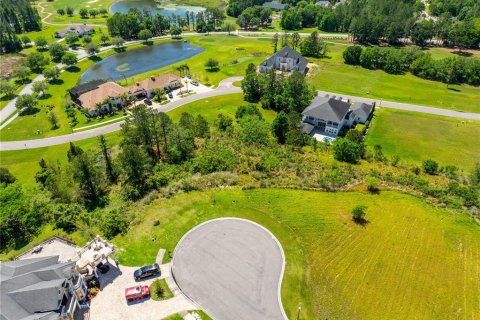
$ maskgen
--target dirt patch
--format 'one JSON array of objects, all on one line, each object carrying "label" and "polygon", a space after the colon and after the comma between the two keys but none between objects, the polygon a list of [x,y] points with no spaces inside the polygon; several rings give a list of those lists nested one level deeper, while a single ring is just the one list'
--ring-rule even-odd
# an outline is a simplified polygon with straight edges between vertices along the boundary
[{"label": "dirt patch", "polygon": [[2,56],[0,59],[0,79],[5,79],[9,78],[14,68],[20,65],[24,62],[25,58],[25,57],[17,55],[5,55],[7,56]]}]

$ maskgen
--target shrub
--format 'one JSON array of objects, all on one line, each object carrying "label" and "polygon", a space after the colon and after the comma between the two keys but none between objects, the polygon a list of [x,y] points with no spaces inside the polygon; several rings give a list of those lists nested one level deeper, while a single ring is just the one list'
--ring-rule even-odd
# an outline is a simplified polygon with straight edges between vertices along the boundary
[{"label": "shrub", "polygon": [[356,222],[364,222],[365,220],[366,210],[369,208],[365,205],[358,205],[354,207],[351,212],[352,214],[352,219]]},{"label": "shrub", "polygon": [[344,62],[347,64],[354,65],[359,65],[360,63],[360,57],[362,53],[362,47],[358,45],[354,45],[356,46],[349,46],[343,53]]},{"label": "shrub", "polygon": [[352,163],[357,163],[361,157],[363,148],[362,149],[362,144],[356,143],[348,139],[344,138],[339,138],[334,141],[333,146],[333,150],[335,159],[340,161]]},{"label": "shrub", "polygon": [[377,178],[373,177],[368,177],[366,182],[367,184],[367,190],[371,192],[378,192],[379,190],[379,182]]},{"label": "shrub", "polygon": [[436,175],[438,172],[438,168],[439,166],[437,162],[433,160],[430,159],[425,161],[424,160],[423,167],[424,172],[430,175]]}]

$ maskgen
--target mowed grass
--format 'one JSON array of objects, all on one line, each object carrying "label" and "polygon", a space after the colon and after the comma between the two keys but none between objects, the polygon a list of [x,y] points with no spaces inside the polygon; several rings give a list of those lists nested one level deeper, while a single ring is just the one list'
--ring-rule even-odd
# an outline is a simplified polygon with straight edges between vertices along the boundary
[{"label": "mowed grass", "polygon": [[[237,94],[232,94],[214,97],[193,102],[168,112],[168,115],[175,121],[179,120],[183,112],[191,113],[195,117],[200,114],[205,117],[211,125],[217,118],[218,114],[222,114],[230,116],[231,118],[235,118],[235,114],[239,106],[244,106],[252,104],[243,100],[243,96],[242,92]],[[272,110],[266,110],[258,106],[265,120],[270,123],[274,120],[276,113]]]},{"label": "mowed grass", "polygon": [[[205,51],[193,57],[175,64],[134,76],[127,79],[129,85],[133,84],[150,76],[167,73],[173,73],[178,75],[177,67],[184,64],[188,65],[193,78],[204,84],[210,84],[217,85],[222,80],[229,77],[238,76],[243,76],[249,63],[257,65],[272,53],[271,40],[267,38],[243,38],[235,36],[221,35],[204,35],[206,36],[185,37],[184,39],[189,41],[193,45],[199,46],[205,49]],[[216,59],[219,63],[219,69],[215,71],[211,71],[206,68],[205,64],[209,58]]]},{"label": "mowed grass", "polygon": [[[279,239],[286,254],[286,269],[282,284],[282,301],[289,319],[295,319],[299,301],[303,306],[300,319],[477,319],[480,315],[480,286],[480,227],[469,216],[431,207],[420,199],[396,192],[383,192],[377,195],[353,192],[345,193],[331,193],[290,190],[248,190],[231,189],[226,191],[195,192],[155,201],[142,212],[126,235],[114,239],[114,243],[119,246],[121,264],[140,265],[154,262],[158,248],[165,248],[172,254],[179,240],[188,230],[204,221],[220,217],[239,217],[252,220],[266,227]],[[369,205],[367,216],[368,224],[361,226],[352,222],[350,212],[357,203]],[[154,227],[154,220],[160,220],[160,225]]]},{"label": "mowed grass", "polygon": [[[453,85],[448,88],[446,84],[440,82],[425,80],[408,73],[401,75],[393,75],[380,70],[371,70],[356,66],[344,65],[342,54],[347,46],[336,44],[329,44],[330,51],[327,58],[317,59],[308,59],[317,64],[310,74],[311,83],[319,90],[383,100],[400,102],[472,112],[480,112],[480,87],[465,85]],[[431,49],[438,55],[443,54],[443,52]]]},{"label": "mowed grass", "polygon": [[480,160],[480,122],[471,120],[459,119],[384,108],[376,109],[374,118],[366,140],[368,145],[373,146],[377,144],[381,145],[385,154],[389,156],[398,155],[401,160],[411,161],[419,163],[429,159],[437,160],[441,165],[455,165],[461,168],[469,170]]}]

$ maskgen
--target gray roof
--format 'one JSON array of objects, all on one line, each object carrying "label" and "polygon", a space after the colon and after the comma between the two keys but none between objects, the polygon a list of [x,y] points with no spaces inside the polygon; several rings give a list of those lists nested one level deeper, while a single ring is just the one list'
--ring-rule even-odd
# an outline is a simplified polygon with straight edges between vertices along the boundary
[{"label": "gray roof", "polygon": [[328,1],[319,1],[315,3],[316,5],[324,7],[328,7],[327,8],[331,6],[331,3]]},{"label": "gray roof", "polygon": [[304,122],[302,122],[302,126],[301,130],[303,133],[310,134],[315,127],[314,126],[314,125]]},{"label": "gray roof", "polygon": [[373,105],[359,102],[357,102],[353,105],[352,109],[358,117],[359,116],[364,117],[364,118],[368,118],[370,115],[373,109]]},{"label": "gray roof", "polygon": [[306,73],[307,69],[308,60],[301,55],[300,53],[293,49],[287,46],[284,46],[284,47],[262,62],[261,65],[268,67],[270,67],[274,66],[275,61],[277,57],[287,57],[292,58],[297,60],[297,63],[293,71],[298,71],[302,73]]},{"label": "gray roof", "polygon": [[336,99],[329,97],[320,96],[316,96],[312,101],[310,105],[302,112],[302,115],[309,116],[317,119],[321,119],[325,120],[339,123],[343,119],[344,119],[350,108],[349,103]]},{"label": "gray roof", "polygon": [[273,2],[267,2],[263,3],[264,8],[265,7],[268,7],[274,10],[281,10],[285,9],[286,6],[287,5],[276,1],[271,1]]},{"label": "gray roof", "polygon": [[72,25],[66,28],[56,31],[55,34],[57,36],[63,38],[66,34],[76,32],[74,33],[82,34],[87,33],[93,30],[93,28],[92,27],[85,24],[75,24],[77,25]]},{"label": "gray roof", "polygon": [[59,306],[60,301],[59,290],[71,273],[75,265],[75,262],[67,263],[58,263],[58,256],[51,256],[20,260],[0,263],[0,306],[0,320],[54,319],[58,318]]}]

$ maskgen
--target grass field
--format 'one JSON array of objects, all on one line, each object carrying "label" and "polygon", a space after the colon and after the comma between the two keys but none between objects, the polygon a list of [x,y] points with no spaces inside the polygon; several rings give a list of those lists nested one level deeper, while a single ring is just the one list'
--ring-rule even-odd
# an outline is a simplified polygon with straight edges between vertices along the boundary
[{"label": "grass field", "polygon": [[[182,64],[188,64],[191,73],[195,79],[203,83],[217,85],[223,79],[234,76],[244,75],[245,70],[249,63],[258,64],[273,52],[268,38],[243,38],[234,36],[222,35],[211,35],[209,36],[185,37],[191,44],[203,47],[205,51],[193,57],[175,64],[145,73],[134,76],[127,79],[129,84],[134,83],[151,75],[166,73],[173,73],[178,74],[177,67]],[[219,63],[219,70],[215,71],[209,71],[205,66],[205,62],[210,58],[215,58]]]},{"label": "grass field", "polygon": [[455,165],[464,169],[471,169],[476,162],[480,161],[480,145],[478,141],[480,134],[480,122],[462,119],[458,119],[390,109],[383,108],[377,109],[367,138],[367,144],[373,146],[377,144],[382,145],[384,153],[389,156],[397,155],[403,160],[420,163],[427,159],[434,159],[442,165]]},{"label": "grass field", "polygon": [[[178,120],[183,112],[188,112],[195,116],[199,114],[203,116],[212,124],[220,113],[227,115],[234,119],[237,108],[240,106],[250,104],[243,100],[243,94],[239,93],[240,94],[232,94],[214,97],[190,103],[169,112],[169,116],[175,121]],[[265,110],[260,107],[259,108],[265,120],[271,123],[277,114],[273,110]]]},{"label": "grass field", "polygon": [[[473,112],[480,112],[480,88],[466,85],[454,85],[448,89],[446,85],[440,82],[425,80],[408,73],[401,75],[392,75],[380,70],[370,70],[357,66],[351,66],[343,63],[342,53],[345,49],[345,45],[330,45],[330,51],[327,58],[319,59],[309,59],[319,66],[310,72],[311,81],[315,88],[320,90],[372,98],[382,100],[393,101],[458,110]],[[445,53],[439,49],[432,49],[437,58],[441,58],[444,54],[454,56],[449,53]]]},{"label": "grass field", "polygon": [[[271,230],[280,241],[286,254],[287,264],[282,286],[282,299],[288,316],[294,320],[299,302],[303,304],[301,319],[478,319],[480,315],[480,286],[480,227],[466,215],[453,213],[431,207],[419,199],[395,192],[383,192],[378,195],[359,193],[329,193],[283,190],[256,190],[244,191],[233,190],[183,194],[170,199],[158,200],[144,210],[128,233],[113,240],[121,249],[120,263],[131,265],[139,265],[153,262],[160,246],[172,252],[182,235],[195,225],[210,219],[225,216],[243,217],[259,223]],[[359,203],[368,205],[367,219],[369,223],[363,226],[352,223],[349,211]],[[152,225],[155,220],[161,221],[159,226]],[[157,242],[150,241],[155,235]]]}]

